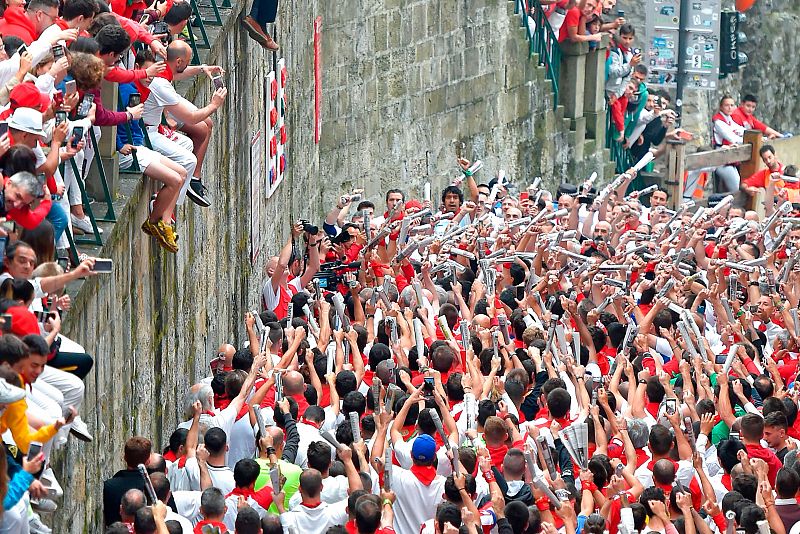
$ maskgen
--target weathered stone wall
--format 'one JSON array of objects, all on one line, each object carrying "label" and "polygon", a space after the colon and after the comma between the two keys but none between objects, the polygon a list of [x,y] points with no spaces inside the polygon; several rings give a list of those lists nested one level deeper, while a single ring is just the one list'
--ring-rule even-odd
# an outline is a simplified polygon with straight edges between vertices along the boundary
[{"label": "weathered stone wall", "polygon": [[[570,178],[571,173],[577,171],[568,137],[568,125],[553,113],[549,82],[544,83],[544,68],[527,59],[528,51],[518,17],[513,15],[514,3],[506,0],[480,0],[472,3],[453,0],[386,0],[382,2],[347,1],[324,3],[322,7],[325,29],[325,119],[320,154],[320,173],[324,178],[323,199],[330,204],[342,191],[342,185],[365,187],[368,196],[382,206],[381,192],[401,182],[410,193],[420,194],[425,180],[433,182],[434,196],[457,175],[453,139],[466,142],[466,157],[483,159],[485,166],[481,177],[487,181],[501,169],[517,183],[526,183],[539,174],[551,183]],[[601,166],[600,158],[588,156],[577,168]]]},{"label": "weathered stone wall", "polygon": [[[261,209],[262,216],[251,233],[250,138],[264,124],[264,80],[274,60],[239,30],[238,19],[244,6],[234,7],[206,61],[225,67],[230,98],[214,117],[216,126],[205,164],[204,181],[211,191],[213,206],[202,211],[189,202],[178,210],[179,254],[164,254],[139,230],[153,185],[140,183],[109,236],[102,255],[114,259],[115,274],[90,280],[81,289],[65,326],[66,334],[82,343],[96,358],[96,369],[87,379],[86,401],[81,412],[96,436],[92,445],[73,442],[59,458],[59,472],[66,493],[57,516],[56,533],[100,532],[102,481],[122,467],[121,446],[130,435],[146,435],[160,448],[181,417],[180,401],[187,388],[208,369],[207,365],[221,342],[242,343],[242,313],[258,306],[264,263],[286,238],[288,221],[301,216],[319,220],[338,194],[355,185],[366,187],[368,197],[378,201],[386,187],[399,185],[417,194],[423,179],[434,181],[434,192],[455,176],[452,138],[467,142],[467,157],[478,156],[486,161],[485,179],[503,167],[512,178],[525,183],[538,174],[552,182],[603,169],[602,150],[595,154],[593,141],[581,146],[592,154],[573,162],[576,139],[561,111],[553,112],[549,82],[544,81],[544,69],[528,58],[526,42],[510,1],[488,0],[466,3],[453,0],[309,2],[285,0],[280,3],[278,36],[290,75],[287,95],[288,173],[284,182]],[[322,144],[314,145],[313,20],[322,14],[324,97]],[[183,90],[200,105],[208,102],[212,89],[204,77]],[[250,261],[250,243],[255,231],[266,244],[255,262]]]}]

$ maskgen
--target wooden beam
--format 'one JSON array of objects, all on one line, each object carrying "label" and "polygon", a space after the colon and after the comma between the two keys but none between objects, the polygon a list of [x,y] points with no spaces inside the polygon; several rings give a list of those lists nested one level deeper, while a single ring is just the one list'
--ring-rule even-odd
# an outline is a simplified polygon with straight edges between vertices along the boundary
[{"label": "wooden beam", "polygon": [[749,161],[752,153],[752,147],[749,143],[743,145],[731,146],[709,151],[705,151],[687,155],[685,161],[685,170],[690,171],[717,167],[737,163]]}]

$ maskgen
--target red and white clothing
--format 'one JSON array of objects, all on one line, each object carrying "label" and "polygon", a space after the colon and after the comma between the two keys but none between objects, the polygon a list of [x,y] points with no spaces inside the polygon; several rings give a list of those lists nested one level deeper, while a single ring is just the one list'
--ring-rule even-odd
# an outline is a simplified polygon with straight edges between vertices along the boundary
[{"label": "red and white clothing", "polygon": [[719,112],[712,117],[713,126],[714,145],[717,147],[743,143],[745,128],[735,122],[731,116],[726,115],[721,112]]},{"label": "red and white clothing", "polygon": [[767,129],[767,125],[757,120],[752,114],[748,114],[740,105],[733,112],[731,116],[734,121],[746,129],[754,129],[765,133]]},{"label": "red and white clothing", "polygon": [[302,289],[300,282],[300,278],[294,278],[287,281],[286,285],[278,288],[273,287],[272,279],[268,278],[265,283],[262,293],[263,304],[266,310],[273,311],[277,315],[279,320],[285,318],[288,312],[288,305],[291,300],[292,296]]},{"label": "red and white clothing", "polygon": [[435,474],[434,467],[422,468],[415,466],[410,471],[396,466],[392,470],[391,488],[397,496],[395,504],[394,530],[399,534],[418,534],[421,525],[435,517],[437,506],[441,500],[444,489],[445,478]]},{"label": "red and white clothing", "polygon": [[258,491],[254,491],[244,488],[236,488],[226,496],[226,512],[223,521],[227,527],[231,532],[235,531],[235,524],[238,513],[238,497],[242,496],[250,507],[258,513],[259,517],[263,519],[267,515],[267,510],[271,505],[273,500],[272,496],[273,490],[271,486],[267,485]]}]

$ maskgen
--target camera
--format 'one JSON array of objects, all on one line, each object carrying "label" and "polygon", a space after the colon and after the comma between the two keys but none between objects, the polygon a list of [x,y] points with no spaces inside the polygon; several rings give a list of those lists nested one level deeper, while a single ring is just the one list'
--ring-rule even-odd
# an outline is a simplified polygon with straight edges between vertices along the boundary
[{"label": "camera", "polygon": [[335,290],[338,285],[344,283],[343,273],[360,268],[362,262],[343,263],[340,261],[334,261],[321,264],[318,273],[312,278],[317,281],[321,289],[331,289]]},{"label": "camera", "polygon": [[160,21],[156,21],[150,28],[150,33],[153,35],[157,35],[162,42],[166,45],[170,43],[172,39],[172,36],[170,32],[169,26],[166,22]]},{"label": "camera", "polygon": [[303,231],[311,235],[317,235],[319,232],[319,227],[315,225],[311,225],[308,220],[300,219],[299,221],[303,226]]}]

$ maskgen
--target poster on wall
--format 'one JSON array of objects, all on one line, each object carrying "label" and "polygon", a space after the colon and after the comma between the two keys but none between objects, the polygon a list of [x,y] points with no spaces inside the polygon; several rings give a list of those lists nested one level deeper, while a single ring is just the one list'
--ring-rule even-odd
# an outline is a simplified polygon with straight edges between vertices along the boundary
[{"label": "poster on wall", "polygon": [[286,165],[286,154],[287,128],[285,120],[286,106],[286,95],[285,91],[287,80],[287,71],[284,58],[280,58],[277,63],[277,70],[269,73],[265,81],[265,97],[267,101],[266,126],[265,130],[267,133],[265,141],[269,164],[265,170],[265,175],[267,186],[266,198],[271,197],[282,181],[285,175]]},{"label": "poster on wall", "polygon": [[251,265],[255,265],[262,249],[263,243],[263,233],[260,229],[260,222],[262,219],[262,215],[264,188],[264,183],[262,179],[264,168],[263,156],[264,156],[262,131],[258,131],[251,137],[250,150],[250,171],[251,175],[250,184],[250,201],[251,205],[250,212],[250,244],[251,248],[250,253]]},{"label": "poster on wall", "polygon": [[265,144],[266,164],[264,170],[265,174],[263,180],[265,184],[264,193],[265,197],[269,198],[277,186],[278,178],[276,162],[277,148],[277,138],[275,135],[275,130],[278,120],[278,112],[275,103],[278,91],[277,82],[274,71],[268,74],[265,81],[265,90],[266,112],[264,130],[266,132],[265,139]]}]

